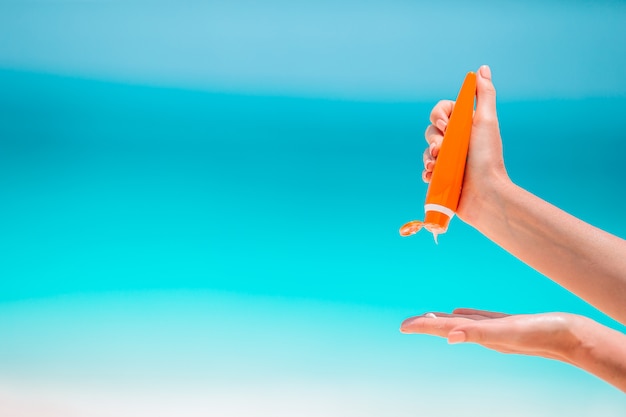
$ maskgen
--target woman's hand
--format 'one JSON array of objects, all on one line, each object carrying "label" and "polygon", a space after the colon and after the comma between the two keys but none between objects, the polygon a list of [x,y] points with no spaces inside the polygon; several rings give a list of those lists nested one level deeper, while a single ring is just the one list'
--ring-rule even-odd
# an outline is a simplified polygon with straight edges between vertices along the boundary
[{"label": "woman's hand", "polygon": [[[495,88],[491,80],[491,72],[488,66],[482,66],[477,73],[477,95],[476,110],[474,115],[463,187],[457,211],[457,215],[466,222],[472,224],[472,213],[478,212],[484,195],[491,192],[494,187],[503,182],[510,182],[504,166],[502,151],[502,142],[500,134],[496,109],[496,95]],[[430,116],[431,125],[426,129],[425,135],[428,146],[423,155],[424,168],[422,177],[425,182],[430,181],[443,138],[449,119],[454,107],[454,101],[442,100],[433,109]]]},{"label": "woman's hand", "polygon": [[504,353],[513,353],[539,356],[566,361],[579,343],[573,329],[583,324],[577,322],[587,320],[583,317],[562,313],[551,313],[531,315],[510,315],[487,311],[468,309],[456,309],[452,314],[440,313],[429,313],[425,315],[407,319],[402,324],[401,329],[402,333],[423,333],[447,338],[450,344],[468,342],[480,344],[488,348]]},{"label": "woman's hand", "polygon": [[626,335],[604,326],[586,317],[564,313],[551,313],[524,315],[512,315],[472,309],[455,309],[452,314],[442,313],[430,313],[405,320],[400,327],[402,332],[434,335],[447,338],[449,343],[475,343],[502,353],[538,356],[563,361],[579,367],[601,378],[626,392]]}]

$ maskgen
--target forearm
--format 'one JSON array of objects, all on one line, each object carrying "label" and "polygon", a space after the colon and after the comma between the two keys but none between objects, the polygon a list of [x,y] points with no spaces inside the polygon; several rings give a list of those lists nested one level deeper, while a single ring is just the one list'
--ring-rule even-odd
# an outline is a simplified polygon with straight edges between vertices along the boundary
[{"label": "forearm", "polygon": [[490,239],[527,264],[579,296],[617,320],[626,324],[626,241],[592,226],[574,217],[506,180],[502,180],[490,190],[485,192],[476,209],[467,220],[473,226]]}]

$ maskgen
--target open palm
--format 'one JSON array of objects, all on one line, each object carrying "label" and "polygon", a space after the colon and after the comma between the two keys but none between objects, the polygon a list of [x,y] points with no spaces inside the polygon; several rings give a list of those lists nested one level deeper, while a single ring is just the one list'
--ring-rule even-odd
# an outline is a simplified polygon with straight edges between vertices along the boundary
[{"label": "open palm", "polygon": [[447,338],[450,343],[470,342],[479,344],[491,349],[504,353],[510,353],[540,356],[569,362],[568,357],[568,352],[575,348],[578,341],[576,333],[578,328],[585,325],[587,319],[581,316],[564,313],[551,313],[520,315],[511,315],[487,311],[470,309],[455,309],[452,314],[444,313],[428,313],[422,316],[413,317],[406,320],[402,323],[401,329],[402,333],[415,333],[428,334]]}]

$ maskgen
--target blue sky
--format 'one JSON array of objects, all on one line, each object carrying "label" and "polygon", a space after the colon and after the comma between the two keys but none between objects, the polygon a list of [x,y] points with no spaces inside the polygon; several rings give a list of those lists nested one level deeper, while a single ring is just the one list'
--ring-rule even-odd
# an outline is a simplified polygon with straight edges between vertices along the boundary
[{"label": "blue sky", "polygon": [[468,2],[366,1],[201,1],[13,1],[0,1],[0,67],[21,69],[146,84],[178,86],[216,91],[356,99],[417,100],[453,95],[456,86],[448,81],[484,63],[492,65],[502,99],[626,96],[626,3],[621,1],[535,1],[513,2],[479,1]]}]

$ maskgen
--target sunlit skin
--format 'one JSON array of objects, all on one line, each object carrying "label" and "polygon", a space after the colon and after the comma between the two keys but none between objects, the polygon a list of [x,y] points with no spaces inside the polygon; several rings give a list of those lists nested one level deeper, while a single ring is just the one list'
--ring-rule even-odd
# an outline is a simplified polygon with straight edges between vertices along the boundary
[{"label": "sunlit skin", "polygon": [[562,361],[584,369],[620,389],[626,393],[626,336],[583,316],[565,313],[549,313],[526,315],[514,315],[471,309],[456,309],[451,314],[436,312],[410,318],[404,321],[401,326],[401,332],[433,335],[446,338],[450,344],[465,343],[475,343],[502,353],[537,356]]},{"label": "sunlit skin", "polygon": [[[476,110],[474,115],[464,181],[456,214],[460,218],[519,259],[620,322],[626,325],[626,241],[581,221],[514,184],[509,178],[504,165],[501,139],[496,110],[496,95],[489,68],[483,65],[478,72],[476,91]],[[540,356],[573,364],[601,378],[626,392],[626,335],[581,316],[563,313],[550,313],[531,315],[510,315],[477,310],[459,309],[451,313],[432,313],[407,319],[400,329],[406,333],[423,333],[447,338],[450,343],[472,342],[500,352]],[[433,108],[425,135],[428,146],[423,155],[423,181],[430,182],[454,101],[443,100]]]},{"label": "sunlit skin", "polygon": [[411,318],[404,321],[401,326],[401,331],[405,333],[423,333],[447,338],[450,344],[466,342],[480,343],[484,346],[502,353],[514,353],[545,357],[559,360],[568,361],[568,352],[579,348],[580,338],[573,330],[578,319],[584,322],[584,318],[564,313],[552,313],[529,315],[510,315],[501,313],[469,309],[456,309],[450,314],[438,312]]}]

